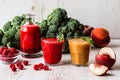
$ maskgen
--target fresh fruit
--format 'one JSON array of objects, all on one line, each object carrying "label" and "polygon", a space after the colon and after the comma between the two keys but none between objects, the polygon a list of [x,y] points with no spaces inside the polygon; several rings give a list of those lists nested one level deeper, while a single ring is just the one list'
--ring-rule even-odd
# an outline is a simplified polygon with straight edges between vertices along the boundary
[{"label": "fresh fruit", "polygon": [[14,65],[13,63],[9,65],[10,68],[15,67],[15,63]]},{"label": "fresh fruit", "polygon": [[91,33],[92,41],[93,39],[95,47],[103,47],[107,46],[110,41],[110,38],[108,30],[107,30],[104,28],[94,28]]},{"label": "fresh fruit", "polygon": [[103,47],[105,48],[100,49],[99,53],[96,55],[95,60],[97,64],[99,64],[107,66],[109,69],[115,64],[116,60],[116,55],[112,48],[108,47]]},{"label": "fresh fruit", "polygon": [[24,68],[24,67],[21,63],[18,67],[18,69],[23,70]]},{"label": "fresh fruit", "polygon": [[16,68],[15,64],[10,64],[9,66],[12,71],[15,72],[17,68]]},{"label": "fresh fruit", "polygon": [[49,70],[49,68],[46,64],[43,69],[45,70]]},{"label": "fresh fruit", "polygon": [[38,69],[39,71],[39,65],[37,64],[36,63],[33,67],[33,69],[37,71]]},{"label": "fresh fruit", "polygon": [[23,64],[27,66],[29,62],[27,61],[29,60],[25,60],[24,59]]},{"label": "fresh fruit", "polygon": [[14,73],[17,69],[16,67],[12,67],[11,69]]},{"label": "fresh fruit", "polygon": [[94,28],[90,26],[86,25],[85,26],[85,27],[83,31],[83,36],[90,36],[92,31]]},{"label": "fresh fruit", "polygon": [[106,74],[107,70],[108,72],[108,67],[104,66],[105,65],[94,64],[90,64],[89,66],[89,70],[94,74],[99,76],[102,75]]},{"label": "fresh fruit", "polygon": [[0,60],[5,63],[11,63],[15,61],[16,58],[17,60],[17,56],[19,52],[14,48],[0,47]]}]

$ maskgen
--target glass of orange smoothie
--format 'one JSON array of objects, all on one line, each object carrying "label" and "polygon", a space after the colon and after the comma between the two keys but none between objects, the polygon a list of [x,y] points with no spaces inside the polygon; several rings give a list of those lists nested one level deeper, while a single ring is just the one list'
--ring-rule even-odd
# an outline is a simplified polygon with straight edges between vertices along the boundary
[{"label": "glass of orange smoothie", "polygon": [[89,43],[80,38],[73,38],[75,39],[70,39],[68,40],[70,53],[72,62],[72,64],[77,65],[83,65],[81,66],[87,65],[89,59],[90,45]]}]

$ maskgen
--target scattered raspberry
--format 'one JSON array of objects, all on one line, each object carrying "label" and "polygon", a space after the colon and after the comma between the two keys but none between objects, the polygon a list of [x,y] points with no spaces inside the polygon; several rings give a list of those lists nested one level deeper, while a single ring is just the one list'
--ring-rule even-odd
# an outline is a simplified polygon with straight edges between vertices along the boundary
[{"label": "scattered raspberry", "polygon": [[14,73],[17,69],[16,67],[12,67],[11,69]]},{"label": "scattered raspberry", "polygon": [[43,69],[44,68],[44,64],[42,63],[37,64],[39,65],[39,69]]},{"label": "scattered raspberry", "polygon": [[28,64],[28,60],[24,60],[23,63],[23,64],[27,66]]},{"label": "scattered raspberry", "polygon": [[15,67],[15,64],[10,64],[9,66],[10,68]]},{"label": "scattered raspberry", "polygon": [[49,68],[46,64],[43,69],[45,70],[49,70]]},{"label": "scattered raspberry", "polygon": [[24,68],[25,67],[21,64],[19,64],[18,69],[23,70]]},{"label": "scattered raspberry", "polygon": [[21,62],[17,62],[15,63],[18,68],[20,64],[21,65],[23,64]]},{"label": "scattered raspberry", "polygon": [[37,64],[36,63],[33,67],[33,69],[37,71],[38,69],[39,71],[39,65]]}]

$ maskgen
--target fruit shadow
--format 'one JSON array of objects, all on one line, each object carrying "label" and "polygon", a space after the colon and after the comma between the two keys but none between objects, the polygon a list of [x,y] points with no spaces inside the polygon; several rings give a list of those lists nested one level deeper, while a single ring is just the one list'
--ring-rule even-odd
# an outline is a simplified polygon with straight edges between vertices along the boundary
[{"label": "fruit shadow", "polygon": [[120,65],[115,65],[109,70],[120,70]]},{"label": "fruit shadow", "polygon": [[59,64],[62,66],[67,65],[71,65],[71,63],[72,65],[71,60],[64,60]]},{"label": "fruit shadow", "polygon": [[111,76],[115,76],[113,74],[107,73],[101,76],[104,76],[102,77]]}]

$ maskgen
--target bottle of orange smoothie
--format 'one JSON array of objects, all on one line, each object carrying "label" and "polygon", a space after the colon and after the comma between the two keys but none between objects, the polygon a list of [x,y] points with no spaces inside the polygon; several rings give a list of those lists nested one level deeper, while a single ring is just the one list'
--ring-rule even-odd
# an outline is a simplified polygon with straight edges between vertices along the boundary
[{"label": "bottle of orange smoothie", "polygon": [[89,43],[85,41],[80,38],[76,38],[74,39],[70,39],[68,40],[70,52],[72,63],[72,64],[79,65],[86,65],[87,64],[89,59],[90,45]]}]

